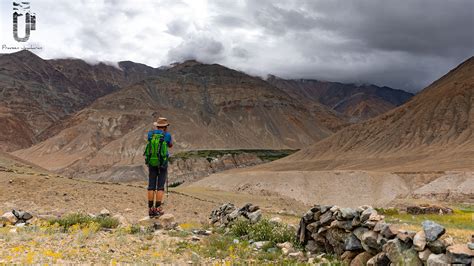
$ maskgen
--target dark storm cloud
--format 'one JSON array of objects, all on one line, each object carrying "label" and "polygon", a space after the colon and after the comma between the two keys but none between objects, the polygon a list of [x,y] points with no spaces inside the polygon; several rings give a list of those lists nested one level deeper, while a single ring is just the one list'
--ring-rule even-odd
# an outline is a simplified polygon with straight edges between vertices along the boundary
[{"label": "dark storm cloud", "polygon": [[[283,50],[289,56],[288,64],[276,63],[281,55],[267,56],[258,63],[261,67],[257,70],[249,66],[241,66],[251,71],[261,72],[262,68],[279,75],[291,78],[301,77],[351,82],[375,83],[410,90],[418,90],[436,79],[453,67],[474,54],[474,1],[468,0],[447,1],[443,0],[386,1],[372,0],[349,1],[345,0],[319,1],[311,0],[293,1],[247,1],[241,6],[232,6],[234,21],[245,21],[255,29],[261,28],[262,40],[279,45],[274,49],[260,50],[259,54],[272,53]],[[225,5],[224,1],[218,1],[214,7],[222,11],[224,17],[229,16],[224,9]],[[227,26],[242,27],[242,23],[227,23]],[[238,57],[234,51],[230,56]]]},{"label": "dark storm cloud", "polygon": [[[33,35],[47,46],[40,55],[49,58],[62,56],[77,57],[111,61],[131,60],[157,66],[188,59],[195,59],[209,63],[218,63],[255,75],[265,76],[270,73],[286,78],[309,78],[344,82],[371,83],[409,90],[419,90],[474,54],[474,0],[232,0],[130,0],[64,1],[42,0],[34,3],[43,28]],[[11,10],[11,4],[0,2],[1,8]]]}]

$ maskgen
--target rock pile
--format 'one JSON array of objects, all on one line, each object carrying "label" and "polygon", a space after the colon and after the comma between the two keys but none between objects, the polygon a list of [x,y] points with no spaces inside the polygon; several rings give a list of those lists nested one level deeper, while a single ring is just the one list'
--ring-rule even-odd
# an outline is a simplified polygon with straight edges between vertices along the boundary
[{"label": "rock pile", "polygon": [[451,214],[453,213],[453,209],[446,207],[434,205],[422,205],[420,206],[408,206],[406,209],[407,213],[416,215],[423,214]]},{"label": "rock pile", "polygon": [[17,210],[12,210],[11,212],[7,212],[3,214],[0,218],[0,227],[4,226],[5,225],[20,225],[18,226],[25,225],[30,220],[34,217],[29,213],[25,211]]},{"label": "rock pile", "polygon": [[212,225],[218,225],[224,227],[228,226],[230,223],[240,217],[243,217],[249,220],[253,223],[257,222],[261,219],[262,215],[261,211],[258,206],[248,203],[238,210],[234,205],[230,203],[226,203],[212,211],[209,218]]},{"label": "rock pile", "polygon": [[301,244],[305,246],[306,251],[313,253],[331,253],[336,255],[347,264],[356,265],[407,265],[418,265],[440,263],[449,264],[447,263],[471,264],[474,255],[474,251],[470,250],[466,244],[454,245],[452,238],[445,235],[445,228],[435,222],[429,221],[422,222],[423,230],[418,232],[403,230],[394,225],[384,222],[384,216],[378,214],[376,210],[370,206],[362,206],[355,209],[351,208],[340,208],[336,206],[316,205],[301,217],[298,232],[298,237]]}]

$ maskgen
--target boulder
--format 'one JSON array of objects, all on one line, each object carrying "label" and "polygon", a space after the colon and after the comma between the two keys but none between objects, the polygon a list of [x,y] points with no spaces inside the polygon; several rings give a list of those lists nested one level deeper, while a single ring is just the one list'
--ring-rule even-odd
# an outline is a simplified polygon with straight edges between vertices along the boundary
[{"label": "boulder", "polygon": [[322,226],[323,225],[327,225],[331,223],[334,219],[332,213],[333,212],[328,211],[321,215],[320,220],[319,220]]},{"label": "boulder", "polygon": [[167,213],[165,214],[164,214],[158,218],[159,223],[163,226],[164,229],[168,230],[176,228],[178,224],[175,222],[175,218],[173,214]]},{"label": "boulder", "polygon": [[262,214],[261,210],[256,210],[258,211],[251,212],[247,214],[248,217],[251,223],[256,223],[261,220]]},{"label": "boulder", "polygon": [[445,233],[445,228],[442,226],[432,221],[428,220],[427,220],[422,223],[424,234],[425,232],[426,239],[428,242],[433,241],[437,239]]},{"label": "boulder", "polygon": [[335,227],[349,231],[353,228],[352,223],[352,221],[350,220],[346,221],[336,220],[331,223],[331,227]]},{"label": "boulder", "polygon": [[344,250],[344,242],[347,237],[351,234],[342,229],[336,228],[329,228],[326,233],[326,238],[328,242],[332,247],[334,251],[335,254],[339,256],[343,254]]},{"label": "boulder", "polygon": [[313,221],[314,213],[311,211],[306,212],[303,216],[303,220],[307,223],[309,223]]},{"label": "boulder", "polygon": [[389,226],[388,224],[383,221],[379,221],[379,223],[378,221],[374,227],[373,231],[377,232],[381,232],[388,226]]},{"label": "boulder", "polygon": [[418,254],[414,249],[406,249],[402,241],[397,238],[390,240],[383,246],[383,250],[387,256],[394,265],[423,265],[423,262],[419,259]]},{"label": "boulder", "polygon": [[429,257],[432,253],[427,247],[425,250],[418,252],[418,257],[424,262],[426,262],[427,261]]},{"label": "boulder", "polygon": [[407,243],[413,240],[413,239],[416,234],[416,232],[415,231],[399,230],[397,234],[397,238],[406,243]]},{"label": "boulder", "polygon": [[390,263],[390,261],[386,254],[383,252],[381,252],[379,253],[367,261],[367,266],[388,266]]},{"label": "boulder", "polygon": [[352,219],[357,216],[358,216],[358,214],[356,210],[351,208],[340,208],[339,211],[339,215],[341,219],[347,220]]},{"label": "boulder", "polygon": [[427,247],[429,248],[432,253],[437,254],[445,253],[446,251],[446,247],[444,241],[443,241],[439,239],[438,240],[432,241],[427,243]]},{"label": "boulder", "polygon": [[364,222],[368,220],[371,216],[376,215],[377,215],[377,211],[375,209],[371,208],[368,208],[366,209],[361,213],[360,218],[361,222]]},{"label": "boulder", "polygon": [[399,227],[396,225],[389,225],[383,228],[382,227],[381,233],[384,237],[388,239],[392,239],[392,238],[396,237],[399,230]]},{"label": "boulder", "polygon": [[11,212],[6,212],[1,217],[1,219],[2,223],[15,225],[14,224],[18,221],[18,218]]},{"label": "boulder", "polygon": [[425,249],[426,243],[426,239],[424,231],[420,231],[416,233],[413,239],[413,246],[416,251],[421,251]]},{"label": "boulder", "polygon": [[353,229],[353,234],[360,240],[362,240],[362,236],[365,232],[370,231],[367,228],[363,227],[359,227],[354,230]]},{"label": "boulder", "polygon": [[350,266],[360,266],[367,265],[367,262],[371,259],[373,255],[367,252],[364,252],[359,254],[351,261]]},{"label": "boulder", "polygon": [[444,254],[432,254],[428,257],[427,262],[427,266],[440,266],[449,265],[447,256]]},{"label": "boulder", "polygon": [[312,233],[313,233],[317,232],[319,225],[320,227],[320,222],[318,221],[311,223],[306,226],[306,229]]},{"label": "boulder", "polygon": [[340,258],[342,261],[344,265],[349,265],[350,263],[360,252],[352,251],[345,251],[341,256]]},{"label": "boulder", "polygon": [[347,238],[345,239],[344,244],[344,250],[349,251],[353,251],[362,250],[363,248],[363,247],[359,239],[353,234],[352,234]]},{"label": "boulder", "polygon": [[452,264],[458,263],[461,264],[471,264],[474,258],[474,250],[469,249],[467,245],[465,244],[457,244],[455,245],[449,246],[447,249],[446,254],[448,258],[448,262]]},{"label": "boulder", "polygon": [[361,243],[364,249],[365,250],[370,253],[375,255],[381,251],[382,251],[382,244],[381,246],[378,242],[377,244],[378,235],[379,234],[373,231],[366,231],[362,236]]}]

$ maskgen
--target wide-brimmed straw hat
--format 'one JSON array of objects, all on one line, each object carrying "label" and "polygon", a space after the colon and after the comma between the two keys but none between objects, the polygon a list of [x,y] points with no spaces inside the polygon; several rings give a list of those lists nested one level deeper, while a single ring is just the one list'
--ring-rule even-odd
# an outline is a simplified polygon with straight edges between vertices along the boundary
[{"label": "wide-brimmed straw hat", "polygon": [[152,123],[154,124],[154,126],[160,127],[164,127],[169,126],[169,124],[167,118],[161,117],[159,117],[157,121],[157,122]]}]

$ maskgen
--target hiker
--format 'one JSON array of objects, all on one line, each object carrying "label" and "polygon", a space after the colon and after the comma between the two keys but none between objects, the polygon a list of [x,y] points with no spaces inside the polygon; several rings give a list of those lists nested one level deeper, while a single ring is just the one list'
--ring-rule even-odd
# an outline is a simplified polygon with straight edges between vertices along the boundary
[{"label": "hiker", "polygon": [[166,118],[160,117],[157,122],[153,123],[156,129],[148,132],[148,142],[144,152],[146,165],[148,166],[149,172],[149,181],[147,194],[148,200],[149,216],[152,217],[158,216],[163,214],[162,202],[164,193],[164,189],[167,177],[167,171],[169,155],[168,151],[173,145],[171,134],[167,132],[169,124]]}]

